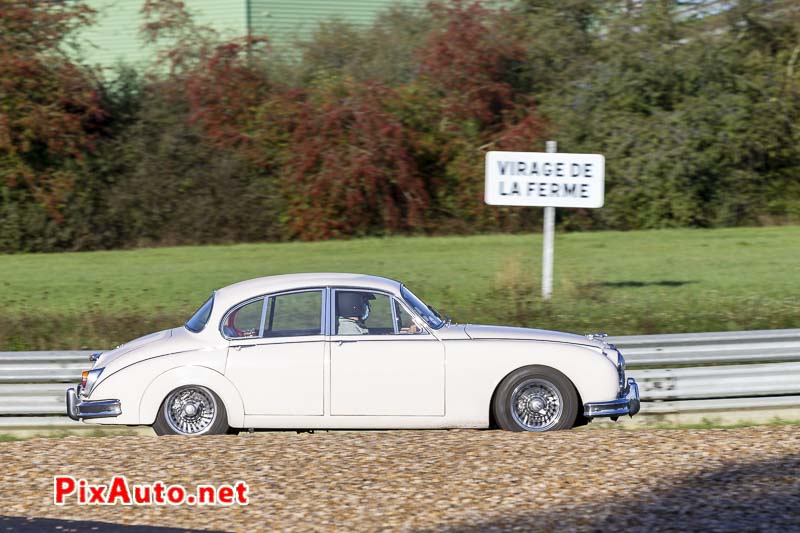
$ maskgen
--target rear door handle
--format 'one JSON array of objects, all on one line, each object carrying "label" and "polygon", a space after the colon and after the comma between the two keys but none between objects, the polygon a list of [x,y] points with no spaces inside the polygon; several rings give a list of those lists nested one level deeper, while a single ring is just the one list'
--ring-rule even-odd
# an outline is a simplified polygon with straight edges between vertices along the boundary
[{"label": "rear door handle", "polygon": [[353,343],[357,341],[355,340],[338,340],[338,345],[341,346],[345,343]]},{"label": "rear door handle", "polygon": [[238,345],[234,346],[234,349],[238,350],[237,351],[242,349],[245,348],[249,348],[257,346],[254,344],[250,344],[248,345]]}]

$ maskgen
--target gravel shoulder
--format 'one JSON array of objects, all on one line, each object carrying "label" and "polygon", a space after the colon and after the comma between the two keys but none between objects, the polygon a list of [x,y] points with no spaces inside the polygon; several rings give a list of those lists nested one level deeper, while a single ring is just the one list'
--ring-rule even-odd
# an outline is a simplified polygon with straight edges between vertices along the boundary
[{"label": "gravel shoulder", "polygon": [[[800,427],[756,427],[712,430],[571,431],[537,435],[475,430],[441,431],[340,432],[305,434],[274,432],[239,436],[194,438],[130,436],[91,438],[35,439],[0,444],[0,516],[54,518],[204,530],[266,531],[273,530],[600,530],[624,528],[632,531],[739,530],[800,531]],[[234,507],[154,506],[80,506],[71,499],[61,508],[53,504],[53,475],[70,475],[101,484],[123,473],[131,483],[183,483],[189,490],[202,483],[222,484],[242,480],[250,485],[250,505]]]}]

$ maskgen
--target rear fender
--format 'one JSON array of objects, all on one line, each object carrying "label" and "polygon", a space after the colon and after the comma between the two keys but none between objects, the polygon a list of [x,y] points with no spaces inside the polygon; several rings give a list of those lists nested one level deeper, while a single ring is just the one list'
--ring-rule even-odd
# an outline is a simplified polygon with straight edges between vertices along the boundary
[{"label": "rear fender", "polygon": [[154,424],[158,411],[167,395],[177,388],[186,385],[197,385],[204,386],[216,393],[223,402],[227,415],[229,425],[236,428],[244,427],[244,409],[241,397],[235,386],[223,375],[216,371],[206,367],[198,366],[185,366],[172,369],[161,374],[148,385],[142,397],[139,409],[139,419],[142,424]]}]

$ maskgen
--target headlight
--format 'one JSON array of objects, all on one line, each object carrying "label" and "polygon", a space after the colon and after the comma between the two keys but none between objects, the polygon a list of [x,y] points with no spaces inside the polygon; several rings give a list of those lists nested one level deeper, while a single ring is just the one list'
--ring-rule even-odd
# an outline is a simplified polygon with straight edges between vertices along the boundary
[{"label": "headlight", "polygon": [[82,372],[81,391],[84,396],[89,396],[104,368],[97,368],[95,369]]}]

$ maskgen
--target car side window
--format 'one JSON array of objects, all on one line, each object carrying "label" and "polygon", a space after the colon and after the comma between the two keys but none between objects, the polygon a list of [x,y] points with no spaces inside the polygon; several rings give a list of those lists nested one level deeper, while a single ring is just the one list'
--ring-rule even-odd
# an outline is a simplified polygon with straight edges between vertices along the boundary
[{"label": "car side window", "polygon": [[397,328],[398,334],[407,335],[423,335],[429,333],[423,328],[418,327],[413,319],[411,314],[397,300],[392,299],[395,310],[395,314],[397,322]]},{"label": "car side window", "polygon": [[264,300],[263,298],[259,298],[236,309],[227,316],[223,328],[225,335],[232,338],[239,338],[258,337],[260,333],[260,329]]},{"label": "car side window", "polygon": [[335,291],[335,335],[379,335],[394,334],[394,327],[392,317],[392,310],[389,297],[384,294],[366,291],[340,289]]},{"label": "car side window", "polygon": [[365,327],[368,329],[370,334],[377,335],[395,334],[392,318],[391,305],[389,296],[378,293],[373,293],[374,299],[370,301],[370,310],[368,318],[364,322]]},{"label": "car side window", "polygon": [[268,298],[265,312],[264,337],[304,336],[311,335],[320,335],[322,331],[321,313],[322,309],[322,291],[317,290],[276,295]]},{"label": "car side window", "polygon": [[424,334],[428,332],[417,327],[408,311],[393,298],[379,292],[346,290],[336,290],[336,299],[335,335],[384,335],[407,334]]}]

